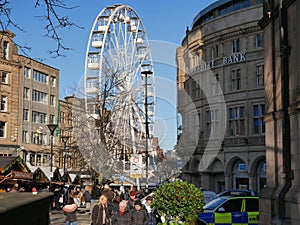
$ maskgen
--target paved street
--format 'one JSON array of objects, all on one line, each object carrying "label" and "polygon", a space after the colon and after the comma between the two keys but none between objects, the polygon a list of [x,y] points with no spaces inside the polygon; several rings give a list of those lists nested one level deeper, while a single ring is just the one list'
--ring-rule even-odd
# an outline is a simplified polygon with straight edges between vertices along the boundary
[{"label": "paved street", "polygon": [[[62,210],[58,211],[56,210],[52,210],[50,213],[50,225],[65,225],[65,217]],[[87,213],[82,213],[81,211],[77,211],[76,216],[77,214],[77,225],[89,225],[91,224],[90,215]]]}]

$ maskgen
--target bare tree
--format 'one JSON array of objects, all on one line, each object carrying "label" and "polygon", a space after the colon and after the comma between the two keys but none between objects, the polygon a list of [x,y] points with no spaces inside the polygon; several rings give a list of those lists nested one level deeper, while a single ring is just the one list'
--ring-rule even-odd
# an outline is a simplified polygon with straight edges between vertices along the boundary
[{"label": "bare tree", "polygon": [[[35,0],[35,8],[38,9],[42,8],[42,13],[38,18],[45,22],[44,28],[45,32],[44,37],[54,40],[57,44],[55,49],[49,50],[49,54],[55,57],[64,56],[63,52],[66,51],[71,50],[72,48],[65,46],[61,38],[60,34],[61,30],[66,28],[75,27],[80,29],[84,29],[83,28],[72,22],[68,16],[69,15],[61,15],[57,12],[63,13],[69,10],[72,10],[80,6],[70,6],[66,4],[64,0]],[[15,20],[11,16],[12,9],[9,0],[0,0],[0,26],[2,30],[8,30],[14,28],[22,32],[26,31],[23,26],[15,22]],[[13,43],[17,45],[24,55],[28,56],[28,52],[32,49],[28,46],[24,45],[20,45],[17,43]]]}]

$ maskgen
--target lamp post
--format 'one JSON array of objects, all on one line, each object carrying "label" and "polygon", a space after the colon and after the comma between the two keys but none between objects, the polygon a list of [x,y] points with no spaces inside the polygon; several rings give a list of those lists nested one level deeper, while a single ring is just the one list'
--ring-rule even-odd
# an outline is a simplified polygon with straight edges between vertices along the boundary
[{"label": "lamp post", "polygon": [[53,174],[52,174],[53,158],[53,140],[54,132],[56,129],[58,125],[56,124],[47,124],[47,126],[50,132],[51,137],[50,138],[50,183],[51,185]]},{"label": "lamp post", "polygon": [[64,159],[63,164],[64,178],[64,183],[66,178],[65,175],[65,171],[66,167],[65,169],[66,159],[66,144],[69,138],[69,136],[61,136],[61,139],[64,144]]},{"label": "lamp post", "polygon": [[146,133],[145,140],[146,140],[145,144],[145,148],[146,166],[146,193],[148,193],[148,157],[149,157],[148,150],[148,145],[149,133],[148,110],[148,75],[154,74],[153,73],[153,72],[149,70],[145,70],[140,73],[143,75],[144,75],[145,83],[145,104],[144,102],[145,110],[145,127]]}]

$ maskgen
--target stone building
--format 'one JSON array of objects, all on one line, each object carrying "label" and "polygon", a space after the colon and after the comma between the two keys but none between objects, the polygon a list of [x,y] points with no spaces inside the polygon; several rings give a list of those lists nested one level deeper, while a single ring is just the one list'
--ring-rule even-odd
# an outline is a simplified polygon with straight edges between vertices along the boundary
[{"label": "stone building", "polygon": [[[57,123],[57,119],[59,80],[59,70],[48,65],[39,62],[35,60],[19,54],[17,46],[13,42],[14,34],[9,31],[1,31],[1,38],[0,64],[1,78],[0,90],[1,100],[0,123],[0,154],[4,156],[15,156],[19,155],[25,162],[27,161],[36,166],[49,166],[50,160],[50,133],[47,127],[47,123]],[[54,137],[54,144],[57,144],[57,137]]]},{"label": "stone building", "polygon": [[300,181],[300,152],[299,148],[300,138],[300,131],[299,127],[300,111],[299,101],[300,97],[299,89],[300,83],[300,47],[299,43],[300,33],[300,1],[292,0],[276,0],[272,1],[264,1],[264,12],[263,17],[259,23],[264,32],[265,58],[265,82],[266,104],[266,113],[265,117],[266,125],[266,149],[267,179],[266,188],[261,192],[260,199],[260,219],[259,224],[300,224],[300,191],[299,187]]},{"label": "stone building", "polygon": [[263,33],[258,23],[262,16],[262,1],[256,0],[220,0],[203,9],[195,17],[190,31],[187,27],[186,35],[177,51],[178,110],[182,117],[182,125],[177,147],[178,154],[182,157],[183,166],[182,171],[182,179],[204,188],[218,192],[232,188],[242,188],[251,189],[258,192],[263,188],[266,182],[265,141],[265,126],[264,122],[265,108],[264,79],[264,62]]}]

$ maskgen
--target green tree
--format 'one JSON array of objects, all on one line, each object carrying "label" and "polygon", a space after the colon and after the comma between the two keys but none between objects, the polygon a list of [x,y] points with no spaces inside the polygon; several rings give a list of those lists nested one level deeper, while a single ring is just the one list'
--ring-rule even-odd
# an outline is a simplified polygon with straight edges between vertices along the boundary
[{"label": "green tree", "polygon": [[170,183],[166,183],[156,190],[153,194],[154,199],[152,205],[158,212],[161,216],[165,216],[167,222],[163,223],[167,225],[169,221],[174,221],[176,225],[180,221],[184,222],[187,224],[194,224],[199,212],[202,212],[204,204],[204,198],[203,194],[195,185],[182,181],[177,181]]}]

